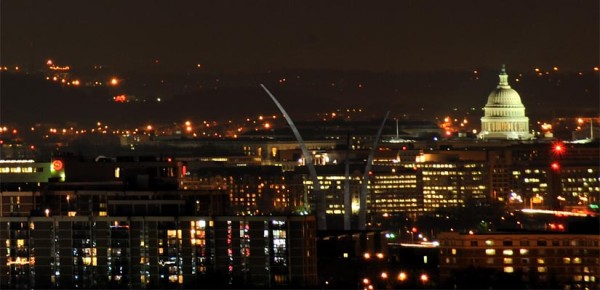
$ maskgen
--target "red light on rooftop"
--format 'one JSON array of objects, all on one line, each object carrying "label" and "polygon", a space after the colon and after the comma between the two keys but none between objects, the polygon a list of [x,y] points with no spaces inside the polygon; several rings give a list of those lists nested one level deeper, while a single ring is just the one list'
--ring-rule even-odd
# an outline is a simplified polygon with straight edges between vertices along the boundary
[{"label": "red light on rooftop", "polygon": [[560,164],[558,162],[554,162],[551,164],[551,168],[554,170],[559,170],[560,168]]},{"label": "red light on rooftop", "polygon": [[54,160],[52,163],[52,167],[55,171],[59,171],[63,169],[64,167],[64,165],[62,161],[60,160]]},{"label": "red light on rooftop", "polygon": [[554,145],[553,149],[554,153],[558,154],[562,154],[565,150],[565,149],[564,145],[560,144],[555,144],[557,145]]},{"label": "red light on rooftop", "polygon": [[565,153],[566,152],[566,148],[564,144],[561,142],[554,142],[552,146],[552,153],[555,155],[561,155]]}]

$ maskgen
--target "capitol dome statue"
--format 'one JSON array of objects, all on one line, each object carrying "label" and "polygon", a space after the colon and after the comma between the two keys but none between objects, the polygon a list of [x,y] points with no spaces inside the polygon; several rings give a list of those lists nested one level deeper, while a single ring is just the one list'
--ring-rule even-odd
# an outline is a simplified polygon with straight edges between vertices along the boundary
[{"label": "capitol dome statue", "polygon": [[508,76],[503,64],[499,77],[499,83],[495,90],[489,94],[487,103],[484,108],[484,115],[481,119],[481,130],[478,136],[481,139],[525,140],[526,139],[532,139],[532,135],[529,132],[529,118],[525,116],[525,108],[521,101],[520,95],[508,84]]}]

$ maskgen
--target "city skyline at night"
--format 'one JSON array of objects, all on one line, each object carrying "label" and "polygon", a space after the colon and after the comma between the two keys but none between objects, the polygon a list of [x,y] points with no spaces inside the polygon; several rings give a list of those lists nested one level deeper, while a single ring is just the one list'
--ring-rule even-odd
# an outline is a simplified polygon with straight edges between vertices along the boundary
[{"label": "city skyline at night", "polygon": [[0,5],[0,289],[365,289],[598,289],[600,284],[600,1],[531,0],[481,1],[476,0],[292,1],[73,1],[1,0]]}]

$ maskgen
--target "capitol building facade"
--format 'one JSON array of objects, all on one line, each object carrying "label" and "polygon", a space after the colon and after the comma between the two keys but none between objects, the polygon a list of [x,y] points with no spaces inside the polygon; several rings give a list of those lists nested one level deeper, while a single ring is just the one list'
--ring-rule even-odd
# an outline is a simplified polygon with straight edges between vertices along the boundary
[{"label": "capitol building facade", "polygon": [[481,130],[478,136],[481,139],[523,140],[532,139],[532,134],[529,133],[529,118],[525,116],[525,108],[521,101],[520,95],[508,84],[508,77],[504,65],[499,75],[499,83],[496,89],[489,94],[487,103],[484,108],[484,115],[481,119]]}]

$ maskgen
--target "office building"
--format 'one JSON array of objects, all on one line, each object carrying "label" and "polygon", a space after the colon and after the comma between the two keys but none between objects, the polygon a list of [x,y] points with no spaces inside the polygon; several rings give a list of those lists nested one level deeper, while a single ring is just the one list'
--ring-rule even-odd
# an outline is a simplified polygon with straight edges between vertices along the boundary
[{"label": "office building", "polygon": [[513,275],[507,276],[522,281],[531,287],[540,288],[571,287],[581,289],[598,289],[600,285],[600,237],[595,233],[547,232],[527,232],[466,233],[448,232],[442,233],[438,236],[440,245],[440,278],[443,283],[468,283],[464,281],[454,281],[455,277],[460,277],[460,272],[470,269],[472,275],[476,269],[490,269],[489,273],[498,276],[502,273]]}]

